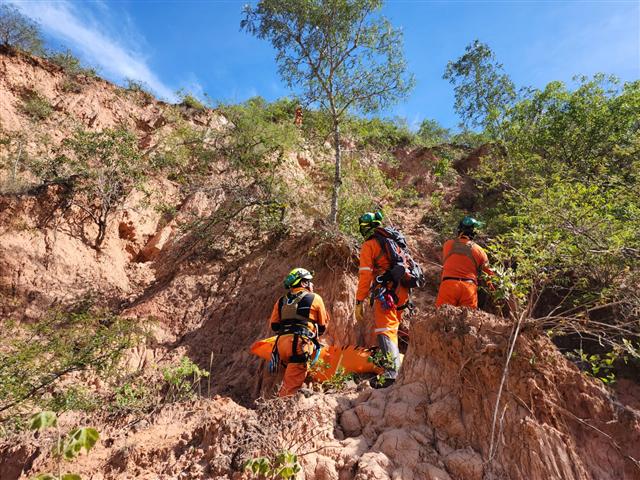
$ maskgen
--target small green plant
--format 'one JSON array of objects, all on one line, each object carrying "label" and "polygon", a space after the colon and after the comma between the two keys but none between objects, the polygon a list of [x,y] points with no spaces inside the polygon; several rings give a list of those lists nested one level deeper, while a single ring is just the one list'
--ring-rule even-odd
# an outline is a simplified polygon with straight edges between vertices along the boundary
[{"label": "small green plant", "polygon": [[[390,351],[385,353],[381,350],[376,350],[373,354],[369,356],[368,361],[373,364],[385,371],[395,369],[396,365],[395,360]],[[382,372],[376,376],[376,382],[381,386],[385,384],[388,379]]]},{"label": "small green plant", "polygon": [[615,367],[615,363],[621,361],[627,364],[630,359],[636,361],[640,360],[640,346],[636,346],[628,339],[622,338],[620,343],[614,344],[611,350],[603,354],[589,354],[584,352],[582,348],[574,350],[565,354],[568,358],[577,363],[585,370],[587,374],[602,381],[605,384],[611,385],[616,382]]},{"label": "small green plant", "polygon": [[288,451],[284,451],[277,454],[273,462],[268,457],[260,457],[247,460],[243,466],[244,470],[253,474],[259,479],[264,479],[293,480],[301,470],[297,455]]},{"label": "small green plant", "polygon": [[326,380],[321,384],[324,390],[330,390],[339,391],[345,389],[348,382],[354,379],[355,375],[352,373],[347,373],[343,367],[338,367],[333,375],[327,380]]},{"label": "small green plant", "polygon": [[48,402],[47,407],[56,412],[71,411],[69,410],[90,412],[96,410],[99,406],[99,400],[87,390],[80,387],[71,386],[52,397],[52,399]]},{"label": "small green plant", "polygon": [[94,68],[84,67],[79,59],[68,50],[67,51],[50,53],[46,56],[48,60],[62,68],[67,75],[72,78],[82,75],[90,77],[96,77],[97,73]]},{"label": "small green plant", "polygon": [[619,353],[615,350],[602,354],[589,354],[585,352],[580,348],[567,353],[566,356],[570,359],[577,362],[587,369],[584,371],[589,375],[599,380],[608,385],[612,385],[616,380],[614,369],[614,362],[618,359]]},{"label": "small green plant", "polygon": [[31,117],[32,119],[40,121],[44,120],[50,116],[53,111],[53,108],[46,98],[45,98],[36,92],[31,92],[23,97],[22,111]]},{"label": "small green plant", "polygon": [[195,388],[200,386],[201,379],[209,377],[209,372],[200,368],[187,357],[182,357],[180,361],[179,365],[162,369],[163,377],[168,386],[164,401],[171,402],[179,401],[192,398],[195,393]]},{"label": "small green plant", "polygon": [[79,93],[82,91],[82,87],[77,81],[72,78],[65,78],[62,82],[60,87],[63,92],[68,93]]},{"label": "small green plant", "polygon": [[29,425],[30,430],[41,431],[52,428],[56,428],[55,442],[52,449],[52,452],[57,464],[57,474],[43,473],[36,476],[31,480],[81,480],[80,475],[72,473],[62,473],[62,460],[71,461],[84,449],[88,453],[95,445],[99,438],[99,434],[96,429],[89,427],[76,427],[66,434],[62,434],[58,426],[56,413],[49,411],[43,411],[35,414],[30,418]]},{"label": "small green plant", "polygon": [[138,413],[150,411],[156,402],[157,389],[151,387],[140,383],[127,382],[117,388],[112,402],[110,408],[113,412],[132,413]]},{"label": "small green plant", "polygon": [[198,111],[202,111],[206,108],[204,104],[192,94],[185,91],[181,89],[182,90],[178,90],[177,94],[181,101],[180,104],[184,106]]}]

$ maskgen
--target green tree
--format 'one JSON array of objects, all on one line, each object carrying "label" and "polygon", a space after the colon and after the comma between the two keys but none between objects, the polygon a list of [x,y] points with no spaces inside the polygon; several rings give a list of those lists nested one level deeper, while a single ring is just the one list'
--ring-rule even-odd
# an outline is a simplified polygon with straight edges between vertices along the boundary
[{"label": "green tree", "polygon": [[21,49],[34,54],[41,54],[43,51],[43,43],[38,25],[19,12],[17,8],[11,5],[4,4],[0,6],[0,44],[5,47],[12,47]]},{"label": "green tree", "polygon": [[455,110],[461,118],[464,127],[481,127],[494,138],[497,133],[497,128],[507,111],[509,106],[516,98],[515,87],[509,76],[503,73],[503,66],[496,61],[495,55],[489,46],[477,40],[466,47],[464,55],[454,62],[450,61],[447,66],[443,77],[455,86]]},{"label": "green tree", "polygon": [[473,174],[483,190],[491,195],[484,213],[494,237],[491,247],[495,259],[507,265],[518,265],[509,275],[513,276],[515,293],[521,307],[538,317],[548,317],[556,332],[569,331],[601,337],[600,343],[618,344],[621,336],[638,335],[638,317],[640,298],[632,286],[640,272],[640,244],[637,233],[640,209],[640,81],[624,84],[604,75],[597,75],[593,78],[579,78],[577,86],[572,89],[560,82],[552,82],[542,90],[532,89],[519,101],[512,106],[498,129],[504,148],[495,152],[489,162],[481,162],[479,170]]},{"label": "green tree", "polygon": [[100,248],[105,237],[109,219],[125,198],[144,177],[144,167],[139,151],[135,135],[124,129],[108,129],[101,132],[77,131],[74,136],[63,141],[63,147],[69,155],[63,155],[57,159],[59,164],[69,164],[71,171],[77,180],[74,190],[73,203],[83,211],[97,225],[98,231],[93,244],[96,249]]},{"label": "green tree", "polygon": [[435,120],[431,119],[425,119],[420,126],[417,133],[422,142],[423,142],[428,146],[433,146],[448,142],[451,140],[451,134],[450,130],[443,127]]},{"label": "green tree", "polygon": [[335,172],[329,221],[336,224],[341,183],[341,126],[349,110],[365,113],[374,112],[403,98],[413,85],[413,77],[406,74],[406,64],[402,51],[402,33],[391,26],[390,22],[378,14],[383,0],[262,0],[255,6],[246,6],[240,28],[262,39],[269,40],[277,52],[276,59],[280,75],[290,88],[297,88],[306,103],[316,105],[330,116],[335,158]]}]

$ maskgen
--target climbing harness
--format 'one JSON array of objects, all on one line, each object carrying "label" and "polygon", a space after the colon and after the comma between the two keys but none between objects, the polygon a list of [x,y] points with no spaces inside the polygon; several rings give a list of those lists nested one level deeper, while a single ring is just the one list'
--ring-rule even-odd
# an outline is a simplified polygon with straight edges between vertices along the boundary
[{"label": "climbing harness", "polygon": [[269,372],[273,374],[277,372],[279,366],[282,362],[278,350],[278,343],[281,337],[285,335],[292,335],[292,353],[289,359],[289,363],[307,363],[312,356],[303,350],[301,354],[297,353],[299,343],[302,338],[310,340],[314,347],[313,363],[315,363],[319,357],[321,346],[317,338],[317,333],[308,328],[312,322],[309,317],[312,303],[315,297],[313,293],[304,290],[294,295],[288,294],[280,298],[278,306],[280,314],[280,323],[281,327],[275,340],[269,364]]}]

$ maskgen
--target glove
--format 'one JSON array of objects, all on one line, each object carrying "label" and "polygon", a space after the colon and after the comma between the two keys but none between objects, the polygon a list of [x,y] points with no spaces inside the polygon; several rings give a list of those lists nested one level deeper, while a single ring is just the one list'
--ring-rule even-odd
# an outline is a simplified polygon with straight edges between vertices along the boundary
[{"label": "glove", "polygon": [[361,302],[360,303],[356,303],[355,310],[355,317],[357,322],[362,322],[364,319],[364,304],[365,303]]}]

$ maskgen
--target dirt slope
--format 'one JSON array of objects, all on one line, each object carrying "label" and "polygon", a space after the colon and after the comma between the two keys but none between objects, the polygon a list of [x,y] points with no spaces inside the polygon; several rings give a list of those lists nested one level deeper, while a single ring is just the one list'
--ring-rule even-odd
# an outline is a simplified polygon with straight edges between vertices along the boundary
[{"label": "dirt slope", "polygon": [[[195,213],[224,212],[228,198],[195,193],[179,198],[176,183],[155,178],[154,194],[174,207],[176,213],[168,217],[134,194],[113,221],[100,254],[76,237],[73,212],[62,216],[53,207],[64,200],[64,185],[51,185],[24,195],[0,195],[0,320],[36,321],[47,309],[88,295],[130,317],[155,319],[152,340],[130,352],[130,363],[142,368],[185,355],[212,372],[212,398],[163,407],[141,420],[88,417],[69,411],[60,421],[63,429],[84,421],[97,425],[103,437],[97,448],[72,467],[85,478],[108,479],[242,478],[239,469],[243,459],[285,448],[300,453],[306,479],[635,479],[640,478],[640,414],[567,361],[541,332],[526,329],[518,341],[500,405],[494,457],[489,459],[493,412],[512,327],[505,319],[448,308],[436,313],[431,308],[439,274],[437,237],[421,222],[431,192],[441,191],[448,202],[467,202],[469,192],[463,176],[445,188],[429,172],[437,157],[432,151],[397,152],[400,166],[386,169],[398,183],[414,185],[419,194],[416,202],[390,212],[389,219],[404,230],[417,259],[426,269],[430,284],[414,296],[420,312],[405,325],[410,339],[399,381],[391,389],[352,391],[294,399],[255,407],[254,399],[271,393],[277,380],[267,375],[263,364],[246,351],[253,341],[267,334],[267,315],[282,290],[281,279],[295,265],[313,269],[318,292],[324,297],[333,321],[325,341],[340,344],[369,344],[371,325],[356,325],[352,315],[357,275],[357,243],[334,233],[320,222],[286,233],[257,234],[240,220],[221,223],[207,233],[211,245],[202,249],[202,239],[181,235],[180,223]],[[145,104],[100,79],[81,79],[83,94],[63,92],[64,73],[39,59],[0,54],[0,127],[6,132],[21,132],[35,145],[39,133],[19,107],[24,90],[37,90],[55,106],[55,113],[38,128],[52,132],[55,145],[80,122],[86,128],[104,128],[123,122],[135,130],[144,145],[151,146],[162,129],[172,128],[164,116],[166,106],[153,100]],[[28,478],[53,466],[41,439],[24,434],[0,441],[0,479]],[[211,112],[190,117],[193,124],[210,125],[217,117]],[[313,180],[317,171],[309,164],[295,170]],[[462,161],[461,170],[478,159],[473,154]],[[219,175],[217,186],[229,181],[229,172]]]}]

